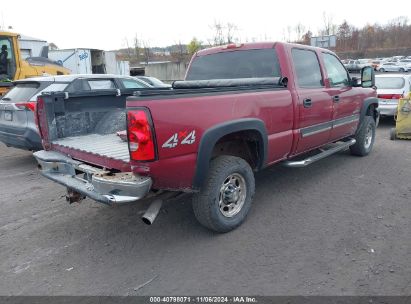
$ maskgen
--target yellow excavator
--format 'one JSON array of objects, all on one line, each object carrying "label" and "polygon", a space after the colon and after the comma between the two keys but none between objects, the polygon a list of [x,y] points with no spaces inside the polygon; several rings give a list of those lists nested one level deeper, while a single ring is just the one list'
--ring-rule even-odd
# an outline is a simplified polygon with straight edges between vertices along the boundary
[{"label": "yellow excavator", "polygon": [[70,70],[47,58],[48,52],[48,48],[43,50],[41,57],[29,57],[23,60],[21,53],[18,38],[19,40],[19,34],[0,31],[0,98],[13,86],[12,81],[22,79],[39,76],[60,75],[70,74]]}]

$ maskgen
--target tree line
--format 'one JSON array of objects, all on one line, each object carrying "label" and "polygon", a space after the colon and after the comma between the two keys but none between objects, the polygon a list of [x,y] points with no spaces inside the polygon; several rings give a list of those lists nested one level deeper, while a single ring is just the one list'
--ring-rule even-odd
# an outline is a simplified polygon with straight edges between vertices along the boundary
[{"label": "tree line", "polygon": [[[331,49],[342,58],[366,58],[384,57],[398,55],[411,56],[411,25],[408,18],[403,16],[398,17],[384,24],[368,24],[360,28],[350,24],[346,19],[340,24],[334,23],[332,17],[323,13],[323,24],[316,34],[306,28],[301,22],[294,26],[287,26],[283,31],[283,35],[282,40],[285,41],[309,45],[313,36],[336,35],[336,47]],[[126,40],[127,49],[119,50],[119,54],[123,59],[138,63],[143,62],[147,63],[153,60],[169,59],[176,62],[187,62],[193,54],[202,48],[240,42],[239,31],[237,25],[230,22],[224,23],[215,21],[210,27],[210,37],[203,41],[199,40],[195,36],[187,45],[179,41],[172,46],[165,48],[151,48],[148,41],[140,40],[136,34],[131,44]],[[154,50],[156,49],[167,49],[169,54],[164,56],[156,56]]]},{"label": "tree line", "polygon": [[[341,24],[337,25],[333,24],[332,20],[324,18],[324,27],[319,31],[319,35],[336,35],[336,47],[332,49],[339,54],[341,58],[370,57],[382,57],[398,55],[411,55],[411,26],[407,17],[402,16],[394,19],[385,24],[368,24],[361,28],[356,27],[350,24],[345,19]],[[312,31],[307,31],[295,42],[305,44],[310,44],[310,40],[313,35]]]}]

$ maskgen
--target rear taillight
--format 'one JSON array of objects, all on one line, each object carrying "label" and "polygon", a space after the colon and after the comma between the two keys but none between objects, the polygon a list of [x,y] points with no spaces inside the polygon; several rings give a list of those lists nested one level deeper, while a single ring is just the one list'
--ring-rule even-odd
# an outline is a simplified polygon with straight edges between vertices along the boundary
[{"label": "rear taillight", "polygon": [[378,96],[376,97],[383,99],[399,99],[405,97],[401,94],[378,94]]},{"label": "rear taillight", "polygon": [[150,161],[155,159],[155,153],[154,136],[148,113],[144,110],[130,110],[127,115],[127,125],[128,141],[131,159],[138,161]]},{"label": "rear taillight", "polygon": [[27,102],[23,103],[15,103],[15,106],[20,109],[23,110],[29,110],[33,112],[37,111],[36,110],[36,102]]}]

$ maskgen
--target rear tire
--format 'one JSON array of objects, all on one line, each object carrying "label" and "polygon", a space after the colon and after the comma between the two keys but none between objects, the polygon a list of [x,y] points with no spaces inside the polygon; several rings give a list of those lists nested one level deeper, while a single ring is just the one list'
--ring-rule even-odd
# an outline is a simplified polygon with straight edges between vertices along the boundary
[{"label": "rear tire", "polygon": [[391,128],[390,131],[390,140],[395,140],[397,139],[396,130],[395,128]]},{"label": "rear tire", "polygon": [[255,184],[254,175],[250,166],[246,161],[241,158],[232,156],[220,156],[211,161],[208,175],[204,185],[199,193],[194,194],[193,199],[193,211],[198,221],[205,227],[216,232],[223,233],[228,232],[238,227],[245,219],[251,206],[255,190]]},{"label": "rear tire", "polygon": [[360,128],[357,132],[355,136],[356,142],[354,145],[350,146],[350,150],[352,155],[360,156],[364,156],[368,155],[371,151],[375,140],[375,135],[376,125],[373,117],[369,116],[365,116],[363,122],[361,123]]},{"label": "rear tire", "polygon": [[399,72],[403,72],[402,73],[406,71],[402,68],[401,69],[400,67]]}]

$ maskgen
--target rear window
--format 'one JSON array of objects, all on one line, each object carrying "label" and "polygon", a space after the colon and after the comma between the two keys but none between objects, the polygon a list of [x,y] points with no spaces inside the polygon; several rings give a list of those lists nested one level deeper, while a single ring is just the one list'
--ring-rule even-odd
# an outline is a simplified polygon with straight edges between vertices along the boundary
[{"label": "rear window", "polygon": [[198,80],[221,79],[253,78],[268,77],[277,77],[281,76],[277,55],[274,49],[260,49],[258,50],[244,50],[225,52],[196,57],[193,61],[187,74],[186,80]]},{"label": "rear window", "polygon": [[405,82],[404,78],[398,77],[376,77],[376,87],[379,89],[401,89],[404,87],[405,83]]},{"label": "rear window", "polygon": [[40,85],[39,83],[25,83],[23,84],[18,84],[9,91],[1,100],[1,102],[7,103],[22,102],[29,101],[31,98],[33,96],[38,92]]},{"label": "rear window", "polygon": [[58,92],[63,91],[67,88],[68,84],[69,83],[53,83],[39,91],[34,95],[31,97],[30,101],[34,102],[37,101],[37,97],[43,93],[44,92]]}]

